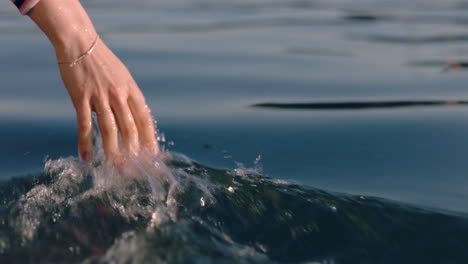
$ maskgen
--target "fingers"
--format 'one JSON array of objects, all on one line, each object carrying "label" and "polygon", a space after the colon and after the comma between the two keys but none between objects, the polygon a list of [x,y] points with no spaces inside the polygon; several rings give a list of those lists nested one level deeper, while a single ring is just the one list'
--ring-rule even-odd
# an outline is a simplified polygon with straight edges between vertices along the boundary
[{"label": "fingers", "polygon": [[133,94],[128,98],[128,104],[133,115],[134,119],[138,132],[140,140],[141,145],[149,150],[155,154],[158,154],[159,150],[155,136],[155,130],[152,116],[143,96],[139,90]]},{"label": "fingers", "polygon": [[93,129],[91,109],[88,103],[86,103],[76,107],[77,120],[78,124],[78,147],[81,159],[84,160],[89,160],[92,158],[93,150],[93,142],[92,144],[93,136]]},{"label": "fingers", "polygon": [[[97,116],[97,121],[102,140],[102,146],[107,159],[116,160],[121,154],[120,147],[122,147],[122,154],[131,155],[137,155],[142,147],[155,154],[160,153],[155,135],[155,130],[150,110],[147,106],[143,95],[136,84],[132,84],[129,88],[128,92],[124,89],[108,90],[108,94],[102,93],[98,96],[93,96],[80,105],[74,104],[77,110],[79,150],[82,160],[91,160],[93,152],[93,132],[92,111],[96,112]],[[121,136],[121,146],[119,146],[119,131]]]},{"label": "fingers", "polygon": [[116,157],[119,152],[118,139],[118,132],[116,122],[112,111],[109,105],[103,103],[99,103],[94,106],[98,119],[99,128],[102,138],[103,146],[105,154],[107,158],[112,158]]},{"label": "fingers", "polygon": [[138,131],[134,121],[133,116],[129,107],[126,101],[117,100],[113,102],[112,109],[121,135],[122,143],[124,150],[127,154],[135,154],[139,151],[138,135]]}]

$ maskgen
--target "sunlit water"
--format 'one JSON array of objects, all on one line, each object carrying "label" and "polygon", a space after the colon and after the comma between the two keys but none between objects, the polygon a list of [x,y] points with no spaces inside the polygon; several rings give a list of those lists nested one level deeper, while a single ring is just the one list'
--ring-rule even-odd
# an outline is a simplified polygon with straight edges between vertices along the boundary
[{"label": "sunlit water", "polygon": [[[165,165],[153,158],[143,161],[134,159],[130,176],[136,182],[112,186],[99,180],[116,174],[98,163],[86,168],[69,156],[76,156],[76,131],[73,109],[58,74],[53,52],[46,39],[28,19],[19,16],[10,1],[0,1],[0,175],[3,182],[0,247],[8,258],[39,256],[47,262],[63,259],[76,262],[132,257],[136,263],[154,258],[177,257],[208,261],[242,259],[246,261],[315,261],[325,263],[465,263],[467,258],[459,247],[466,244],[464,213],[468,212],[468,107],[462,104],[425,104],[421,102],[467,101],[468,5],[466,1],[377,1],[373,0],[281,1],[266,0],[240,1],[141,1],[137,3],[114,1],[83,1],[102,37],[127,65],[147,97],[169,150],[180,153]],[[254,161],[260,155],[264,170],[244,174],[235,169],[255,167]],[[305,103],[310,107],[272,108],[251,106],[268,103],[295,105]],[[155,229],[151,222],[154,211],[161,212],[162,225]],[[357,104],[373,106],[362,109],[337,107]],[[287,218],[286,211],[292,215],[291,220],[271,221],[275,216]],[[256,201],[268,211],[255,214]],[[118,188],[117,197],[111,197],[106,188]],[[311,230],[301,228],[315,223],[322,231]],[[243,187],[237,188],[229,183],[218,181],[227,178]],[[400,107],[388,107],[392,102],[407,102]],[[168,197],[173,197],[176,205],[167,205]],[[199,191],[191,193],[184,182]],[[398,202],[375,199],[368,196],[387,198]],[[168,186],[176,186],[168,194]]]}]

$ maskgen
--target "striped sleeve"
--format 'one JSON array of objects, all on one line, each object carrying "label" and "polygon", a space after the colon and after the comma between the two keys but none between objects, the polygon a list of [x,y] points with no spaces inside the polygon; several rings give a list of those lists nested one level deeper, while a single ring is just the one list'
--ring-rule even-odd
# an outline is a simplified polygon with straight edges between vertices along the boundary
[{"label": "striped sleeve", "polygon": [[19,9],[20,13],[24,15],[28,13],[40,0],[11,0],[16,6]]}]

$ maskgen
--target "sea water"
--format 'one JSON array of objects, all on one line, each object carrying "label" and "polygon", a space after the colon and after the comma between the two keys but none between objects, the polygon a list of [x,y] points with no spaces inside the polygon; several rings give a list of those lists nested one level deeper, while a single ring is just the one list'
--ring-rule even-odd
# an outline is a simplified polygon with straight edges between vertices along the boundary
[{"label": "sea water", "polygon": [[[281,1],[265,0],[243,1],[140,1],[136,3],[113,1],[83,1],[103,39],[126,64],[139,84],[155,114],[171,155],[162,164],[156,157],[129,161],[130,172],[115,172],[104,164],[83,165],[71,156],[76,156],[76,128],[73,109],[60,79],[51,46],[30,20],[19,15],[9,1],[0,2],[0,176],[2,180],[1,243],[3,257],[25,262],[84,262],[129,260],[137,263],[154,259],[208,261],[356,263],[466,263],[463,253],[468,193],[468,121],[468,107],[462,104],[424,104],[420,102],[451,102],[467,100],[467,10],[465,1],[379,1],[373,0]],[[377,107],[360,108],[260,108],[253,105],[264,104],[354,105],[363,103]],[[116,175],[134,180],[113,185],[102,180]],[[399,107],[386,107],[392,102],[407,102]],[[260,154],[262,170],[254,162]]]},{"label": "sea water", "polygon": [[81,162],[72,157],[46,161],[44,173],[28,177],[16,178],[0,186],[0,251],[2,262],[9,263],[267,263],[274,262],[297,263],[462,263],[468,259],[466,248],[468,233],[468,220],[466,215],[423,209],[374,197],[340,194],[272,179],[260,174],[259,157],[256,161],[256,167],[248,168],[241,166],[234,170],[213,169],[197,163],[182,154],[165,152],[162,160],[149,154],[129,158],[116,167],[97,157],[88,162]]}]

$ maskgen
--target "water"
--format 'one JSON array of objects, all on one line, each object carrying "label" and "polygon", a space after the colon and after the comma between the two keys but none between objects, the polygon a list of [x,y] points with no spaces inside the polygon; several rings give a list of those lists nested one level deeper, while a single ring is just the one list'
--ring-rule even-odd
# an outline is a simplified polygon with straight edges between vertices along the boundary
[{"label": "water", "polygon": [[[145,245],[196,244],[195,248],[187,247],[186,256],[197,253],[197,260],[214,260],[218,254],[228,261],[243,255],[246,261],[283,260],[346,263],[430,262],[421,251],[432,245],[433,261],[445,258],[444,263],[465,263],[465,256],[454,244],[463,245],[464,239],[452,236],[464,233],[467,193],[468,106],[460,105],[417,105],[425,101],[466,100],[467,24],[467,3],[463,1],[330,1],[276,1],[268,0],[240,1],[142,1],[137,4],[115,1],[83,1],[103,38],[128,66],[145,94],[163,132],[169,149],[186,155],[211,174],[211,168],[226,168],[221,174],[232,175],[239,162],[250,168],[258,155],[262,156],[263,172],[253,178],[261,185],[265,176],[291,183],[271,182],[272,193],[303,191],[290,197],[279,207],[269,207],[272,213],[279,213],[309,197],[327,196],[331,201],[349,201],[337,207],[336,217],[344,217],[340,224],[331,224],[317,239],[332,242],[321,247],[305,238],[294,241],[290,234],[278,235],[284,241],[293,241],[291,248],[300,248],[300,240],[308,253],[286,253],[277,248],[264,252],[254,231],[262,227],[246,211],[244,227],[252,237],[247,239],[228,230],[210,223],[203,227],[210,235],[198,233],[194,222],[177,218],[169,220],[166,235],[189,237],[185,240],[158,240],[153,233],[137,233],[148,226],[149,212],[161,207],[152,204],[138,225],[114,211],[116,227],[104,227],[103,241],[95,254],[80,243],[83,253],[70,258],[78,261],[105,254],[125,254],[125,249]],[[50,45],[30,21],[17,15],[12,4],[4,0],[0,5],[0,79],[0,156],[2,187],[10,186],[9,179],[18,179],[18,194],[3,194],[2,216],[13,214],[10,207],[21,203],[21,195],[35,190],[26,175],[35,175],[39,182],[57,184],[47,171],[42,175],[45,160],[60,167],[73,168],[81,166],[71,161],[62,164],[60,157],[76,156],[74,113],[65,90],[62,86]],[[359,205],[356,210],[362,219],[395,248],[359,236],[360,228],[346,222],[342,209],[351,206],[361,196],[370,196],[393,200],[370,199],[372,217]],[[396,102],[411,102],[411,107],[378,107],[362,109],[279,109],[251,107],[263,103],[353,104],[363,102]],[[37,250],[39,244],[53,245],[53,237],[41,233],[28,244],[21,245],[19,235],[8,238],[17,252],[5,249],[8,254],[20,254],[20,249]],[[332,226],[351,232],[349,243],[340,243],[330,230]],[[391,227],[407,229],[412,238],[399,236],[397,232],[385,232],[381,224],[389,222]],[[47,218],[38,218],[45,234],[56,230]],[[380,200],[384,209],[405,207],[393,216],[376,210]],[[232,217],[248,208],[247,198],[227,215]],[[60,245],[70,245],[74,239],[57,238],[57,252],[65,254]],[[427,230],[446,244],[427,244]],[[348,245],[363,248],[369,253],[350,255]],[[95,192],[98,202],[112,208],[105,198],[105,192]],[[73,216],[84,220],[77,225],[85,226],[90,223],[79,209]],[[156,246],[145,254],[156,258],[164,255]],[[221,190],[229,187],[210,179],[204,182]],[[311,219],[303,210],[292,218],[296,221]],[[190,205],[186,215],[204,218]],[[182,205],[193,202],[199,207],[200,197],[193,197],[191,201],[177,201]],[[275,199],[267,193],[254,196],[256,200]],[[55,205],[59,212],[65,211],[64,198]],[[213,206],[216,218],[223,214],[222,206]],[[217,236],[216,245],[198,241]],[[271,228],[280,229],[286,225],[272,223]],[[327,219],[326,212],[311,210]],[[60,220],[66,226],[71,220],[66,217]],[[254,189],[245,187],[247,194],[255,193]],[[415,220],[409,224],[401,214]],[[83,204],[97,202],[84,199]],[[79,190],[74,196],[90,190]]]},{"label": "water", "polygon": [[468,221],[466,216],[426,210],[371,197],[343,195],[271,179],[259,174],[259,167],[249,168],[241,167],[233,171],[214,169],[202,166],[179,154],[174,154],[165,160],[169,167],[155,157],[150,157],[128,160],[121,170],[97,160],[94,164],[81,164],[72,158],[46,161],[44,174],[25,178],[17,178],[1,186],[0,193],[2,199],[0,214],[0,252],[5,262],[52,263],[56,262],[79,263],[220,263],[269,263],[274,262],[331,263],[462,263],[468,256],[465,248],[468,232]]}]

